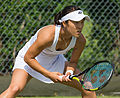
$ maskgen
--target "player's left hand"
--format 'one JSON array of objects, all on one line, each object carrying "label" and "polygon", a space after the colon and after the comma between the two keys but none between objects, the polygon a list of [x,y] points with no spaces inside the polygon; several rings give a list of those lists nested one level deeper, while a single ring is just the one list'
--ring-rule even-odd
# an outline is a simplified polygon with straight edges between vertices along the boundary
[{"label": "player's left hand", "polygon": [[69,79],[69,75],[64,75],[62,78],[63,83],[64,82],[68,82],[72,80]]}]

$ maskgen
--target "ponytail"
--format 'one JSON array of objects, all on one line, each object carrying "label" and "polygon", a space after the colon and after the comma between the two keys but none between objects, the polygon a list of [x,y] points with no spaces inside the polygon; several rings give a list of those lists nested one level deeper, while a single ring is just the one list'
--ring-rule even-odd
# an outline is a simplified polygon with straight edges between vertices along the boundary
[{"label": "ponytail", "polygon": [[61,11],[55,15],[54,22],[56,25],[60,25],[62,24],[58,21],[61,19],[61,14],[62,12]]}]

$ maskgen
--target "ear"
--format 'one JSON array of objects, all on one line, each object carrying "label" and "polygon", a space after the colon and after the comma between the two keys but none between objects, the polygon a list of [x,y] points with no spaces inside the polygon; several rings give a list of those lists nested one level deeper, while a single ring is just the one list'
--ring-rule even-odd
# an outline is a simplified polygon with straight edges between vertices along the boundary
[{"label": "ear", "polygon": [[63,27],[66,27],[66,22],[64,20],[62,23]]}]

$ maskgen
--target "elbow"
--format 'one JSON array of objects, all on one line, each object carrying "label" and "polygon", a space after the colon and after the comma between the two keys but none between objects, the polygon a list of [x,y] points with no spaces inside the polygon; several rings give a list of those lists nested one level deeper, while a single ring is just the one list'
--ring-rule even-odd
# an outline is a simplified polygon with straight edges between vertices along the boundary
[{"label": "elbow", "polygon": [[24,58],[24,62],[25,62],[30,66],[34,59],[34,57],[33,59],[30,55],[26,54],[25,54]]},{"label": "elbow", "polygon": [[24,60],[27,64],[29,60],[27,56],[27,55],[24,56]]}]

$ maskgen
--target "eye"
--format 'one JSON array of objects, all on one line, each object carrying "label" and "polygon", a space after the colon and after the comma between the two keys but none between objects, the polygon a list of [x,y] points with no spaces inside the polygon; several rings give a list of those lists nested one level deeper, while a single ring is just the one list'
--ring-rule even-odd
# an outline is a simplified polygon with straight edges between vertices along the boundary
[{"label": "eye", "polygon": [[80,22],[77,21],[74,23],[78,24]]}]

